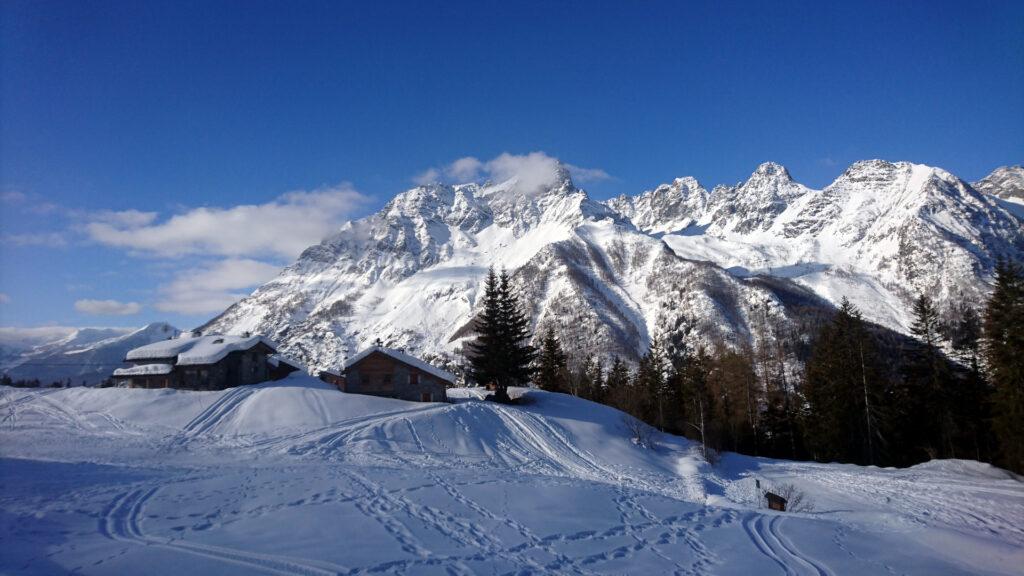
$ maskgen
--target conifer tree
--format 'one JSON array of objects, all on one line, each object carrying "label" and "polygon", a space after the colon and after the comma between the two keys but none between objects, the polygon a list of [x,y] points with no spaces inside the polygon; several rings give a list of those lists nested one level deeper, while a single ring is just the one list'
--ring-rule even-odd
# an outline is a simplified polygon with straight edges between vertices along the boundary
[{"label": "conifer tree", "polygon": [[718,423],[715,418],[715,395],[709,381],[711,369],[711,358],[702,348],[694,354],[690,355],[686,363],[678,373],[678,377],[681,384],[681,403],[684,407],[683,418],[687,432],[693,432],[701,443],[702,455],[707,460],[709,447],[718,447],[717,436]]},{"label": "conifer tree", "polygon": [[470,375],[477,383],[495,385],[495,401],[509,402],[508,387],[524,383],[529,380],[536,351],[529,343],[530,335],[530,322],[522,309],[507,272],[503,271],[499,277],[491,267],[485,282],[482,311],[475,324],[477,338],[469,346]]},{"label": "conifer tree", "polygon": [[808,404],[806,441],[815,459],[822,461],[836,460],[869,464],[878,461],[877,440],[881,437],[879,412],[883,391],[880,385],[882,377],[878,369],[876,344],[867,331],[860,313],[845,297],[833,320],[823,325],[816,336],[810,358],[807,362],[803,392]]},{"label": "conifer tree", "polygon": [[566,358],[559,342],[555,335],[553,327],[549,325],[544,334],[537,360],[534,382],[543,390],[554,392],[565,392],[565,384]]},{"label": "conifer tree", "polygon": [[921,294],[916,300],[913,307],[914,321],[911,327],[911,332],[922,345],[910,358],[908,368],[910,375],[917,383],[915,389],[922,403],[917,413],[925,417],[924,425],[925,441],[932,456],[957,456],[953,440],[955,423],[951,413],[950,383],[951,379],[947,363],[940,348],[943,339],[940,316],[934,303],[927,295]]},{"label": "conifer tree", "polygon": [[667,381],[667,363],[663,351],[661,339],[656,335],[651,341],[649,348],[639,363],[635,383],[636,392],[640,395],[639,414],[634,414],[640,419],[653,425],[661,430],[665,429],[667,421],[665,408],[669,401]]},{"label": "conifer tree", "polygon": [[534,372],[532,366],[537,353],[535,348],[529,343],[532,337],[530,320],[524,311],[517,293],[511,283],[509,274],[503,270],[499,279],[499,308],[501,321],[504,331],[506,358],[504,369],[504,382],[498,382],[497,399],[508,401],[507,387],[527,383]]},{"label": "conifer tree", "polygon": [[988,400],[990,389],[981,365],[982,320],[975,307],[965,300],[961,300],[954,305],[948,337],[954,354],[967,370],[953,386],[952,395],[953,415],[961,432],[958,442],[964,449],[969,449],[976,460],[987,461],[991,459],[989,423],[990,415]]},{"label": "conifer tree", "polygon": [[468,345],[469,374],[471,379],[481,385],[496,384],[502,373],[503,344],[504,332],[501,320],[501,303],[499,289],[499,280],[492,267],[488,271],[484,286],[483,309],[475,322],[476,339]]},{"label": "conifer tree", "polygon": [[993,418],[992,423],[993,432],[999,445],[1001,464],[1019,473],[1024,473],[1024,270],[1019,263],[1012,261],[1000,261],[996,268],[995,286],[984,312],[982,351],[993,388],[992,403]]},{"label": "conifer tree", "polygon": [[629,412],[626,401],[629,393],[630,385],[630,378],[629,369],[619,356],[615,356],[606,376],[604,386],[604,401],[608,404],[623,411]]}]

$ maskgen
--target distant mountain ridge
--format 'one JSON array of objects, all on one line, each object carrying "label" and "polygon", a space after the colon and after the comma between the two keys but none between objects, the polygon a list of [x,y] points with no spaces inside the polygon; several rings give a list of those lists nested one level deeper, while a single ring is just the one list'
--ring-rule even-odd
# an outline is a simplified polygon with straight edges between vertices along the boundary
[{"label": "distant mountain ridge", "polygon": [[975,189],[1002,199],[1024,204],[1024,168],[1020,165],[1006,166],[998,168],[984,178],[972,184]]},{"label": "distant mountain ridge", "polygon": [[70,380],[73,385],[95,385],[110,377],[114,369],[122,366],[126,353],[133,348],[178,336],[180,331],[167,323],[156,322],[139,329],[105,328],[86,328],[74,330],[54,340],[35,345],[28,349],[8,354],[9,359],[0,368],[0,372],[8,375],[14,380],[26,380],[39,379],[43,385]]},{"label": "distant mountain ridge", "polygon": [[618,197],[608,203],[644,231],[661,236],[681,257],[710,260],[740,274],[762,273],[792,278],[835,304],[844,294],[862,308],[870,319],[897,330],[908,330],[907,301],[924,292],[943,302],[962,296],[976,302],[987,291],[986,284],[998,257],[1019,257],[1024,250],[1020,219],[992,198],[1011,191],[1003,186],[1014,181],[1008,178],[987,180],[990,184],[983,193],[942,169],[909,163],[872,160],[855,163],[823,190],[813,190],[794,182],[784,168],[774,163],[762,164],[746,182],[733,186],[718,186],[709,194],[693,179],[681,179],[635,197]]},{"label": "distant mountain ridge", "polygon": [[795,182],[783,166],[765,162],[743,183],[706,190],[694,178],[681,178],[640,195],[597,202],[574,185],[566,170],[557,168],[544,185],[527,190],[516,178],[497,183],[420,186],[399,194],[378,213],[344,225],[335,235],[308,249],[278,276],[209,322],[203,329],[227,333],[258,332],[277,340],[285,351],[315,368],[336,366],[376,339],[427,357],[457,360],[461,343],[469,336],[487,266],[506,267],[523,293],[536,327],[554,323],[570,348],[599,355],[635,358],[646,349],[651,335],[690,330],[697,339],[734,345],[751,342],[755,331],[791,324],[804,307],[825,309],[847,295],[874,321],[905,332],[910,298],[924,291],[945,302],[963,295],[976,301],[986,292],[997,257],[1020,257],[1024,250],[1021,221],[997,200],[1001,179],[983,193],[940,168],[875,160],[855,163],[825,189],[814,190]]}]

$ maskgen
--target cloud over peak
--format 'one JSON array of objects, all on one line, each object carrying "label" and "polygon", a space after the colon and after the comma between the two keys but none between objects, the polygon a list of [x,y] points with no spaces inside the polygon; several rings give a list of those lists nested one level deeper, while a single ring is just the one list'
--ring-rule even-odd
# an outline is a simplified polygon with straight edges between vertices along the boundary
[{"label": "cloud over peak", "polygon": [[444,182],[456,184],[483,181],[502,182],[515,180],[517,189],[525,193],[530,193],[557,183],[563,170],[567,170],[575,180],[581,183],[592,182],[609,179],[609,174],[600,168],[582,168],[569,164],[561,163],[558,159],[539,151],[523,155],[518,155],[505,152],[487,161],[483,161],[471,156],[460,158],[442,167],[429,168],[415,177],[414,182],[420,185],[435,182]]}]

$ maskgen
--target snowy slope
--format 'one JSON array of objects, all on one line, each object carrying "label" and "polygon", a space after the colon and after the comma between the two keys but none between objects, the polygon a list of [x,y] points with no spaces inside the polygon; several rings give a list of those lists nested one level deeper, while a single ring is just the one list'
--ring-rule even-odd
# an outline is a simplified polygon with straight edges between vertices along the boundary
[{"label": "snowy slope", "polygon": [[180,333],[177,329],[163,322],[156,322],[139,329],[98,329],[86,328],[75,330],[58,340],[35,346],[27,351],[21,353],[2,370],[14,380],[38,378],[44,385],[57,381],[71,380],[73,385],[94,385],[101,382],[112,374],[113,370],[122,366],[126,353],[133,348],[175,337]]},{"label": "snowy slope", "polygon": [[[293,376],[281,382],[214,392],[106,389],[0,390],[5,442],[0,443],[0,541],[0,573],[8,573],[155,574],[469,574],[484,573],[663,574],[1016,574],[1024,561],[1024,483],[1001,470],[968,461],[938,461],[903,470],[779,461],[728,455],[715,468],[703,463],[688,440],[660,435],[653,450],[633,444],[621,412],[568,396],[529,390],[533,403],[516,407],[479,401],[478,389],[452,389],[456,404],[416,403],[340,393],[309,377]],[[776,514],[765,510],[756,502],[755,480],[767,486],[793,482],[814,502],[813,512]]]}]

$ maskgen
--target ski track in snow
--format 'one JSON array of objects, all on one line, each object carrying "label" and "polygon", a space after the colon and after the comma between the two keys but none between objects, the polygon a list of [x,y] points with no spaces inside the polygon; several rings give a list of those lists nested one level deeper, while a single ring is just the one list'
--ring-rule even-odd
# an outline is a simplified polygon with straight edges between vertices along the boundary
[{"label": "ski track in snow", "polygon": [[[87,509],[93,501],[95,536],[110,543],[84,573],[118,573],[130,556],[158,548],[232,571],[295,575],[418,574],[593,574],[635,572],[705,576],[733,570],[738,556],[755,572],[804,576],[836,576],[856,565],[856,572],[899,574],[905,571],[848,544],[852,534],[859,534],[856,522],[822,519],[814,555],[805,552],[806,527],[799,542],[789,530],[805,516],[708,505],[704,474],[692,461],[696,448],[662,447],[654,458],[683,459],[676,473],[606,459],[593,445],[582,446],[577,431],[539,406],[513,407],[473,401],[456,404],[419,404],[339,418],[334,396],[328,404],[325,390],[294,389],[314,420],[335,422],[312,429],[245,435],[235,430],[261,400],[261,386],[226,390],[195,412],[163,443],[140,448],[171,458],[195,458],[207,449],[220,456],[236,451],[254,467],[233,465],[228,472],[202,465],[165,471],[161,480],[124,483],[113,491],[97,487],[67,490],[58,509]],[[791,462],[789,469],[830,490],[888,502],[914,530],[945,526],[995,535],[1009,542],[1024,541],[1014,515],[1021,503],[1000,510],[999,499],[1022,497],[1013,485],[979,485],[978,481],[930,477],[927,472],[887,471],[865,474],[843,467]],[[373,544],[383,552],[366,556],[331,555],[308,558],[270,553],[291,550],[286,544],[268,550],[257,543],[217,536],[227,529],[298,512],[311,519],[348,509],[345,525],[379,527]],[[49,390],[15,397],[5,390],[0,408],[13,431],[24,425],[18,413],[79,437],[135,437],[146,430],[144,423],[62,402]],[[560,518],[550,526],[521,511],[531,493],[548,490],[595,495],[580,500],[584,516],[591,506],[612,506],[596,523]],[[950,504],[934,486],[973,496]],[[493,438],[453,434],[452,429],[477,435],[487,429]],[[462,443],[481,440],[479,456]],[[221,473],[240,477],[224,484]]]},{"label": "ski track in snow", "polygon": [[779,516],[770,516],[762,514],[752,514],[743,520],[744,529],[752,541],[761,553],[775,562],[784,570],[787,575],[798,576],[808,575],[813,576],[835,576],[833,572],[819,562],[799,552],[785,536],[779,531],[779,525],[783,519]]},{"label": "ski track in snow", "polygon": [[138,488],[118,495],[110,504],[100,520],[100,533],[112,540],[147,546],[157,546],[188,554],[196,555],[269,573],[302,576],[330,576],[348,572],[346,568],[321,562],[312,563],[307,561],[245,551],[180,540],[166,540],[146,535],[142,529],[143,513],[147,502],[159,491],[160,487]]}]

